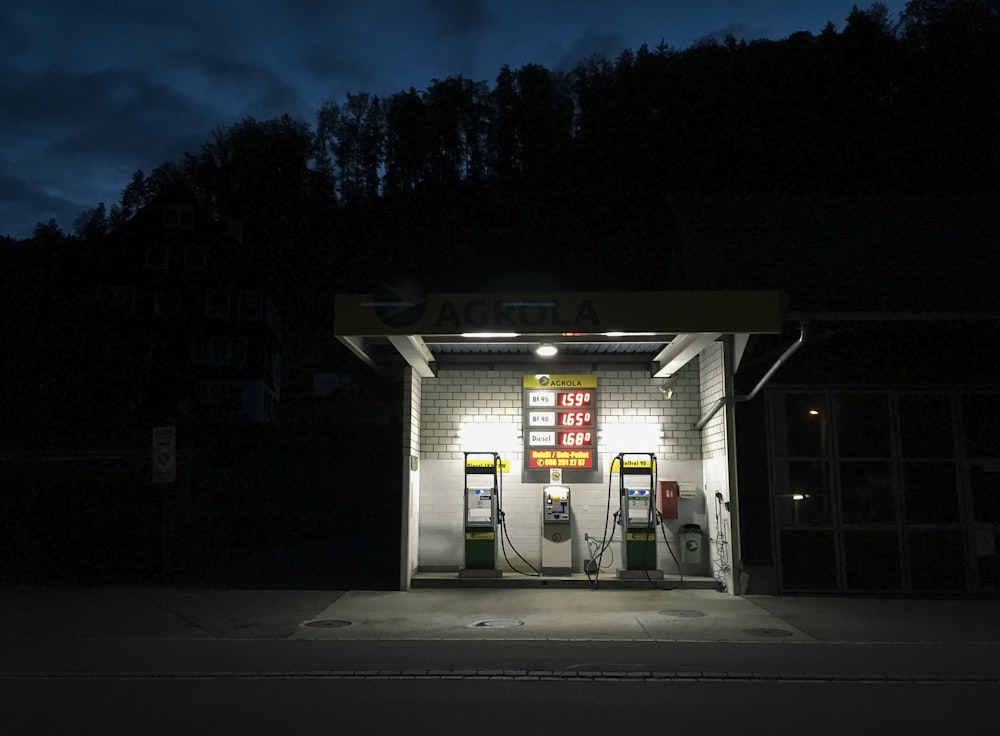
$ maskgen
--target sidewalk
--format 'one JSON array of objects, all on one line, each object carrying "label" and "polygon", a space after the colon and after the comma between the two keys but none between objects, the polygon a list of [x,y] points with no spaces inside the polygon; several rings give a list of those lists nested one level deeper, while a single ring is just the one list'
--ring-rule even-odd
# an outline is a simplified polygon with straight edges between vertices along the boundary
[{"label": "sidewalk", "polygon": [[171,588],[25,588],[0,589],[0,640],[127,639],[407,640],[440,639],[471,640],[511,639],[530,640],[758,642],[877,642],[1000,643],[1000,600],[929,600],[819,597],[733,596],[708,590],[425,589],[406,591],[190,590]]},{"label": "sidewalk", "polygon": [[705,590],[652,591],[563,589],[358,591],[188,590],[168,588],[19,588],[0,590],[0,680],[49,679],[359,679],[552,678],[706,680],[1000,683],[1000,601],[881,600],[877,599],[736,597]]}]

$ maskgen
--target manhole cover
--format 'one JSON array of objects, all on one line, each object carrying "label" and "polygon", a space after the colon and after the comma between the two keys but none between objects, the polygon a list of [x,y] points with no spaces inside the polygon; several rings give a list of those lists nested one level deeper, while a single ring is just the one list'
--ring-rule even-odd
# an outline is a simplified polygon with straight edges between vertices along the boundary
[{"label": "manhole cover", "polygon": [[780,637],[791,636],[792,632],[787,630],[768,628],[753,628],[744,630],[744,633],[751,635],[769,637]]},{"label": "manhole cover", "polygon": [[697,610],[689,610],[679,609],[673,610],[669,609],[659,611],[659,614],[669,618],[680,619],[684,619],[702,617],[706,614]]},{"label": "manhole cover", "polygon": [[317,628],[336,628],[350,626],[352,622],[344,620],[323,619],[304,622],[303,626]]},{"label": "manhole cover", "polygon": [[523,625],[523,622],[515,619],[488,619],[471,624],[470,627],[477,628],[506,628],[519,626]]}]

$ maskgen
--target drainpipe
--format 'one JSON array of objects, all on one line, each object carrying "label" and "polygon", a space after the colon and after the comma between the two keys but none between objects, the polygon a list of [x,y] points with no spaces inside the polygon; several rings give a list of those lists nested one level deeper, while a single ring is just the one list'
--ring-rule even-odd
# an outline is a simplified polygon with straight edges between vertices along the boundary
[{"label": "drainpipe", "polygon": [[749,394],[729,397],[723,397],[717,400],[708,411],[693,427],[697,430],[701,430],[727,402],[742,402],[752,400],[781,366],[801,347],[804,342],[806,334],[806,320],[800,320],[800,335],[796,342],[789,346],[760,380]]}]

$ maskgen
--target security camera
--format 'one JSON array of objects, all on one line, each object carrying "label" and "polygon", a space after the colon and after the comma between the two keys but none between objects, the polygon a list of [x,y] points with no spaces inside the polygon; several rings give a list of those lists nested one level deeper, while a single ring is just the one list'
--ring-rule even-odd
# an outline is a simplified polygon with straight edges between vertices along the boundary
[{"label": "security camera", "polygon": [[669,399],[673,394],[673,388],[679,378],[677,374],[668,376],[664,382],[658,387],[658,391]]}]

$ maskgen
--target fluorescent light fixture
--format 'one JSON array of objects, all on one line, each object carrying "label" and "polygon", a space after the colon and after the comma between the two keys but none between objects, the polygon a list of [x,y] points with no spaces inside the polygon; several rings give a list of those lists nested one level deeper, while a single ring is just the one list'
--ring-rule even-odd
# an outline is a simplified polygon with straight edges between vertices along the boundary
[{"label": "fluorescent light fixture", "polygon": [[496,422],[465,421],[460,424],[457,437],[462,450],[472,452],[486,451],[509,452],[514,451],[518,448],[519,429],[518,425]]},{"label": "fluorescent light fixture", "polygon": [[535,353],[541,357],[550,357],[554,356],[559,352],[555,345],[545,343],[536,348]]},{"label": "fluorescent light fixture", "polygon": [[610,332],[602,333],[608,337],[620,337],[633,336],[637,337],[642,336],[652,336],[658,333],[650,332],[633,332],[614,331]]},{"label": "fluorescent light fixture", "polygon": [[510,332],[480,332],[476,333],[461,333],[461,337],[466,338],[515,338],[520,336],[520,333]]},{"label": "fluorescent light fixture", "polygon": [[608,455],[615,456],[620,452],[657,453],[664,432],[659,424],[610,424],[604,424],[599,433],[601,442],[607,449]]}]

